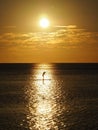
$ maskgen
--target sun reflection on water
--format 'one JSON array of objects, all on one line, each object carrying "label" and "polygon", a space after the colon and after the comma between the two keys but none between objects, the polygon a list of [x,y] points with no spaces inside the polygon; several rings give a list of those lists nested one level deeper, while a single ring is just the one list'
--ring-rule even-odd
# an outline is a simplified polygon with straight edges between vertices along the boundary
[{"label": "sun reflection on water", "polygon": [[[34,74],[35,74],[34,80],[32,77],[31,84],[32,84],[28,91],[29,102],[28,105],[29,111],[27,116],[29,127],[30,130],[51,130],[53,129],[58,130],[58,126],[57,128],[54,118],[54,117],[56,113],[56,103],[54,95],[55,91],[55,87],[53,81],[54,83],[52,72],[52,70],[48,69],[47,70],[48,66],[49,65],[42,65],[38,67],[38,70],[37,68]],[[42,78],[42,74],[45,70],[46,72],[45,79],[43,80]]]}]

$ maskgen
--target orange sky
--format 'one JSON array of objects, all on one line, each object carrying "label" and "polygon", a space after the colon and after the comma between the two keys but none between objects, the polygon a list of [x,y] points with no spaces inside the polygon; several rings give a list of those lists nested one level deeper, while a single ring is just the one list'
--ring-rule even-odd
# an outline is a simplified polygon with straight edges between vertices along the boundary
[{"label": "orange sky", "polygon": [[[52,1],[48,1],[48,0],[40,2],[39,0],[32,0],[27,1],[25,0],[21,0],[21,2],[14,0],[16,1],[8,0],[10,1],[5,0],[1,2],[0,7],[0,14],[1,18],[0,25],[0,63],[11,63],[15,62],[35,63],[35,62],[39,63],[45,62],[43,63],[50,62],[98,62],[98,14],[95,12],[98,12],[98,1],[96,0],[95,1],[91,0],[86,0],[85,2],[78,0],[70,0]],[[50,20],[51,25],[50,28],[46,29],[41,29],[38,24],[40,18],[43,14],[47,14],[46,15]]]}]

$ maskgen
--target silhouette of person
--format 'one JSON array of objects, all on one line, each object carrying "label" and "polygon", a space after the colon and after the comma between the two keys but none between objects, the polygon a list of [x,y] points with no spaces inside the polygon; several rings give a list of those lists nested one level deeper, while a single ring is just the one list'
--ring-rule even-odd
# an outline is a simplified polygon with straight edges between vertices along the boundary
[{"label": "silhouette of person", "polygon": [[43,72],[42,76],[43,78],[44,81],[44,76],[46,72]]}]

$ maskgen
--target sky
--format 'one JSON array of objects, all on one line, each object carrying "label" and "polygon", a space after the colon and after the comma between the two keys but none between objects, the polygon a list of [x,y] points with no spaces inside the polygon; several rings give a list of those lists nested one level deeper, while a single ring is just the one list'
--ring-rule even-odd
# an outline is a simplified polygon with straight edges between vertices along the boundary
[{"label": "sky", "polygon": [[[0,0],[0,63],[38,63],[63,62],[67,63],[72,62],[70,63],[77,62],[84,62],[82,63],[88,62],[86,63],[91,62],[98,63],[98,0]],[[50,27],[46,29],[41,28],[39,25],[39,21],[42,17],[46,17],[49,19],[50,23]]]}]

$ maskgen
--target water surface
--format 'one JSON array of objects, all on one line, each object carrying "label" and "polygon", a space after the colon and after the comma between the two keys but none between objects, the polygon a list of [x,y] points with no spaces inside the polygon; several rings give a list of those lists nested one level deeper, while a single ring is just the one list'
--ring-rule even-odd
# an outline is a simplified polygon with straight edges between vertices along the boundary
[{"label": "water surface", "polygon": [[[0,64],[0,130],[80,130],[98,130],[98,64]],[[45,70],[46,73],[43,81],[42,74]]]}]

